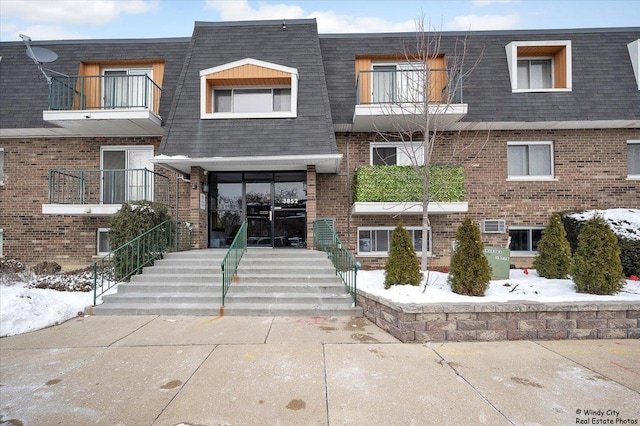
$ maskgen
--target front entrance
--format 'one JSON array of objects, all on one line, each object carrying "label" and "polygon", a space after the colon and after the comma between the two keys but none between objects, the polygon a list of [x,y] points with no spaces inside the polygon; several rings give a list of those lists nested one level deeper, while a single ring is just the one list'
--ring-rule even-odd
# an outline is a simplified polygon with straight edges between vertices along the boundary
[{"label": "front entrance", "polygon": [[210,209],[210,247],[228,247],[244,219],[248,221],[248,245],[254,247],[283,247],[302,248],[306,247],[306,172],[263,172],[259,173],[209,173],[211,190]]}]

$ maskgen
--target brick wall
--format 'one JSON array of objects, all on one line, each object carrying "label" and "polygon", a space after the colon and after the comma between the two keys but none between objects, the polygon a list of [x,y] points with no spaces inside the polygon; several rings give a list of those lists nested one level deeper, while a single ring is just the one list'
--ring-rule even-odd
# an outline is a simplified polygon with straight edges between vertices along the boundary
[{"label": "brick wall", "polygon": [[[0,139],[0,147],[4,148],[4,186],[0,187],[0,226],[4,231],[4,242],[3,249],[5,258],[15,258],[30,264],[42,261],[55,261],[67,269],[87,266],[96,256],[97,228],[108,227],[108,217],[96,217],[53,215],[42,215],[42,205],[48,203],[49,192],[49,169],[84,169],[95,170],[100,168],[100,146],[114,146],[153,145],[156,150],[160,142],[160,137],[96,138],[54,138]],[[155,171],[170,177],[171,187],[157,190],[168,191],[172,205],[170,213],[175,216],[175,174],[156,165]],[[180,182],[181,197],[185,196],[186,183]],[[181,215],[186,211],[181,205]]]},{"label": "brick wall", "polygon": [[[626,140],[640,138],[640,132],[636,129],[580,130],[537,130],[443,133],[434,150],[433,164],[462,164],[464,168],[466,199],[469,203],[469,215],[474,219],[506,219],[508,226],[545,226],[551,213],[561,211],[600,208],[629,207],[637,208],[640,204],[640,180],[627,180]],[[338,133],[336,137],[339,152],[344,155],[340,175],[318,175],[318,217],[336,217],[336,227],[340,236],[352,250],[356,249],[358,226],[395,226],[400,219],[407,226],[420,225],[420,219],[418,215],[390,216],[349,216],[351,199],[350,190],[354,169],[370,163],[370,142],[381,142],[380,136],[374,133]],[[507,144],[511,141],[553,141],[554,150],[554,181],[507,181]],[[448,265],[451,245],[457,226],[467,214],[430,215],[433,231],[433,265]],[[509,236],[505,234],[483,234],[483,242],[488,245],[505,246]],[[366,266],[380,266],[386,259],[359,256],[359,260]],[[530,266],[531,258],[512,258],[512,262],[522,266]]]},{"label": "brick wall", "polygon": [[640,302],[619,302],[539,303],[513,302],[492,303],[403,305],[389,302],[383,299],[358,291],[357,304],[363,307],[365,317],[403,342],[450,341],[546,340],[577,339],[640,339]]}]

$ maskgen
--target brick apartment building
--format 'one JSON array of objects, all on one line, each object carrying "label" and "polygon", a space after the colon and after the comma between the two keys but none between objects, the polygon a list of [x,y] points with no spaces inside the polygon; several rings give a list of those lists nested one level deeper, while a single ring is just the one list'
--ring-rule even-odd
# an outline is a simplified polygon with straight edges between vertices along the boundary
[{"label": "brick apartment building", "polygon": [[[84,266],[108,250],[106,235],[109,218],[124,201],[147,199],[167,203],[175,219],[193,224],[192,247],[225,247],[242,221],[247,220],[250,246],[310,248],[315,219],[331,219],[341,238],[365,265],[383,264],[391,231],[400,220],[409,228],[417,248],[425,237],[434,264],[447,264],[455,231],[466,215],[480,223],[486,244],[505,246],[510,240],[513,262],[526,266],[533,258],[541,231],[552,212],[598,208],[640,208],[640,28],[442,33],[438,52],[432,52],[426,68],[414,59],[415,34],[318,35],[315,20],[246,22],[196,23],[191,38],[31,42],[36,57],[55,52],[57,61],[44,63],[44,74],[26,54],[24,42],[0,43],[0,255],[30,262],[53,260],[67,267]],[[414,198],[400,199],[382,184],[383,173],[393,177],[401,166],[421,161],[420,145],[393,136],[397,126],[407,128],[423,119],[425,106],[439,124],[431,163],[452,173],[441,185],[460,185],[445,198],[434,196],[429,208],[432,227],[428,236],[421,235],[421,204]]]}]

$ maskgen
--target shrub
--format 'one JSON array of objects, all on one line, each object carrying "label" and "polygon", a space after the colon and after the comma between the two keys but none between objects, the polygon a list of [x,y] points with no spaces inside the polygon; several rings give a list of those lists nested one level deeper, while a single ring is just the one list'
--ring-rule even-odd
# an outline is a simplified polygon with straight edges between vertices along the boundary
[{"label": "shrub", "polygon": [[624,277],[620,257],[620,249],[617,243],[617,238],[609,226],[602,217],[597,216],[585,222],[578,237],[578,245],[574,259],[573,279],[578,292],[602,295],[610,295],[619,292],[624,284]]},{"label": "shrub", "polygon": [[540,240],[538,244],[538,254],[533,262],[533,266],[537,271],[539,276],[551,279],[564,279],[570,274],[573,263],[571,255],[571,247],[566,237],[566,233],[559,213],[551,216],[549,223],[543,232]]},{"label": "shrub", "polygon": [[453,292],[464,295],[477,296],[483,296],[488,286],[491,276],[491,269],[484,253],[484,246],[478,226],[473,223],[468,217],[463,222],[458,229],[456,235],[456,247],[452,254],[450,269],[448,280]]},{"label": "shrub", "polygon": [[[109,243],[112,250],[119,248],[131,241],[145,232],[170,219],[166,205],[152,202],[142,201],[133,206],[125,202],[121,208],[110,220],[110,229],[108,235]],[[165,249],[172,239],[174,235],[166,235],[166,238],[155,239],[154,242],[157,246],[146,245],[142,252],[135,248],[121,250],[113,259],[117,279],[126,277],[132,273],[135,267],[149,259],[154,258]]]},{"label": "shrub", "polygon": [[623,274],[628,277],[632,275],[640,276],[640,240],[634,240],[621,237],[618,237],[618,244],[620,248],[620,258],[623,270]]},{"label": "shrub", "polygon": [[414,249],[411,237],[408,231],[403,226],[400,222],[392,233],[389,257],[385,266],[385,288],[389,288],[393,285],[402,285],[406,284],[415,285],[419,285],[422,278],[422,274],[420,270],[420,265]]}]

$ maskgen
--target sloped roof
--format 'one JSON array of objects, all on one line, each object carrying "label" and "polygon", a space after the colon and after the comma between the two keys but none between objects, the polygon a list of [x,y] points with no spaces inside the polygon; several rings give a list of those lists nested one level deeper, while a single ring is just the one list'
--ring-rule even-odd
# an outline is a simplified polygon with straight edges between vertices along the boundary
[{"label": "sloped roof", "polygon": [[[337,153],[318,35],[315,20],[287,21],[284,29],[281,21],[244,22],[232,23],[196,23],[178,86],[175,101],[169,117],[160,149],[160,154],[169,156],[182,155],[192,158],[304,155],[333,154]],[[209,119],[200,119],[200,71],[240,60],[250,58],[299,70],[297,118]]]},{"label": "sloped roof", "polygon": [[[613,29],[460,32],[441,32],[441,52],[446,55],[461,54],[460,42],[466,38],[467,47],[463,72],[472,69],[464,82],[463,93],[463,102],[469,105],[468,114],[463,118],[462,122],[499,122],[582,121],[605,120],[640,120],[640,95],[629,57],[627,44],[640,38],[640,28],[615,28]],[[320,41],[334,123],[339,124],[352,123],[355,106],[355,55],[366,55],[402,53],[405,45],[415,45],[415,34],[350,34],[346,35],[320,35]],[[512,93],[505,50],[505,46],[512,41],[535,41],[540,40],[572,40],[573,89],[569,92],[523,93]]]},{"label": "sloped roof", "polygon": [[[189,38],[172,38],[168,39],[103,40],[89,40],[32,42],[32,46],[39,46],[52,50],[58,54],[58,59],[45,67],[67,75],[78,75],[80,62],[92,62],[141,59],[163,59],[165,63],[161,101],[159,113],[163,119],[168,115],[172,102],[175,88],[189,42]],[[48,89],[46,80],[31,59],[25,54],[26,48],[22,42],[2,42],[0,46],[0,110],[0,128],[12,129],[33,128],[47,128],[56,126],[43,121],[42,112],[48,109]]]}]

